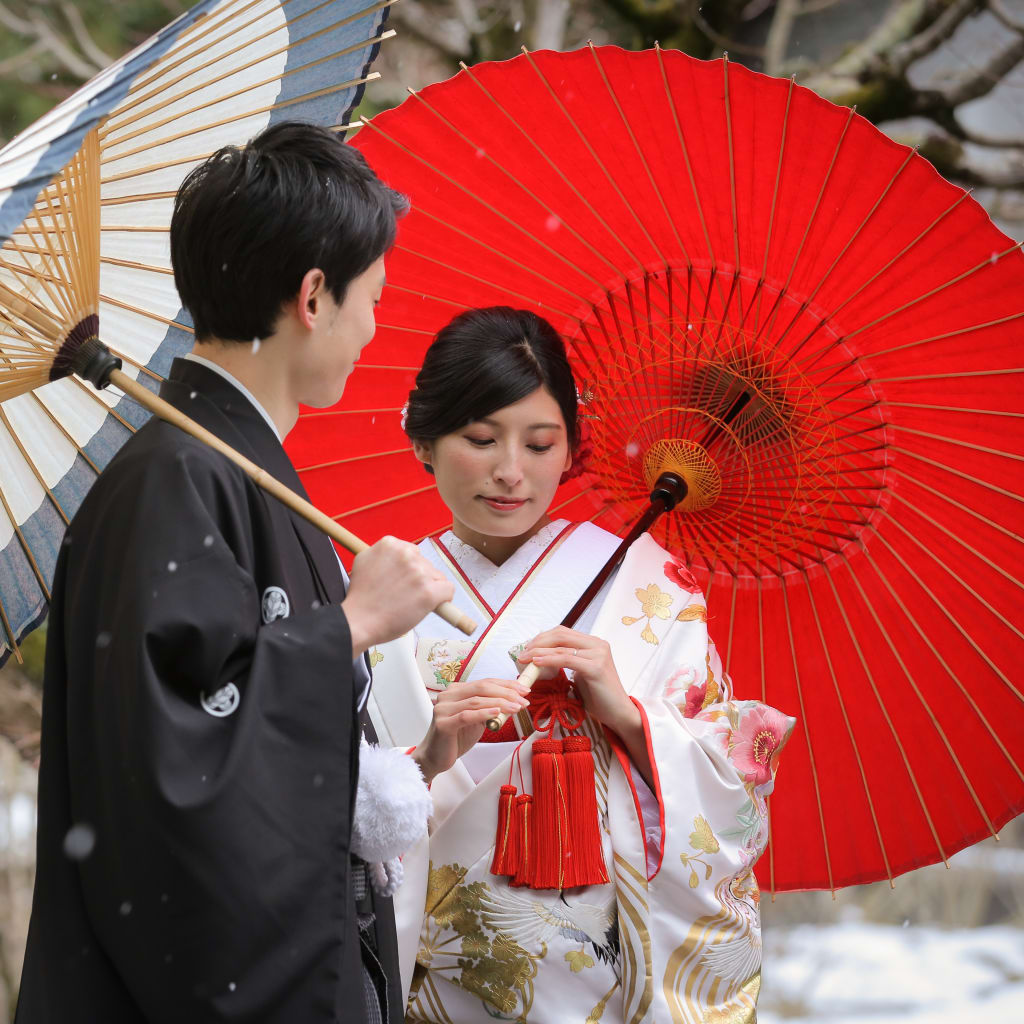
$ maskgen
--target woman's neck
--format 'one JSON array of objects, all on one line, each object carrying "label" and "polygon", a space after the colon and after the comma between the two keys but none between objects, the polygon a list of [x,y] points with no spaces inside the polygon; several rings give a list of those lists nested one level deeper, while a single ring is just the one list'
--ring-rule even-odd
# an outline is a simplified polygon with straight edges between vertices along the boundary
[{"label": "woman's neck", "polygon": [[473,548],[495,565],[501,565],[506,561],[527,541],[551,522],[549,517],[546,513],[526,533],[513,537],[494,536],[482,534],[470,528],[457,519],[453,519],[452,532],[457,539]]}]

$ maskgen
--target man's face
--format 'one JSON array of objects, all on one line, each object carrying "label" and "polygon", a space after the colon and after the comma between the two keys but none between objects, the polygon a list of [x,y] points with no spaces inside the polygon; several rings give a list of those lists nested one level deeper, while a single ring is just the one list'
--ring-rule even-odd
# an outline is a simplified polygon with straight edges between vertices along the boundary
[{"label": "man's face", "polygon": [[341,398],[347,379],[364,348],[375,334],[375,307],[380,299],[385,280],[384,260],[382,256],[350,283],[342,303],[338,305],[324,288],[318,300],[321,305],[312,331],[307,341],[297,376],[299,401],[316,409],[334,405]]}]

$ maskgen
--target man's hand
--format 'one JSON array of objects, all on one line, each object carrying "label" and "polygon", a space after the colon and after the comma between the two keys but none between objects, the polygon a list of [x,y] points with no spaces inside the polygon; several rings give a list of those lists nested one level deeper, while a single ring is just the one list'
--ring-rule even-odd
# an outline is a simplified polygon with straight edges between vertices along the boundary
[{"label": "man's hand", "polygon": [[436,775],[451,768],[455,761],[479,741],[487,720],[501,712],[513,714],[528,705],[528,687],[515,681],[485,678],[454,683],[439,694],[434,705],[432,721],[426,735],[412,755],[419,765],[426,781],[431,782]]},{"label": "man's hand", "polygon": [[454,585],[424,559],[414,544],[386,536],[367,550],[357,555],[353,563],[348,592],[341,606],[346,614],[352,639],[353,657],[359,656],[374,645],[392,640],[406,633],[439,604],[454,597]]}]

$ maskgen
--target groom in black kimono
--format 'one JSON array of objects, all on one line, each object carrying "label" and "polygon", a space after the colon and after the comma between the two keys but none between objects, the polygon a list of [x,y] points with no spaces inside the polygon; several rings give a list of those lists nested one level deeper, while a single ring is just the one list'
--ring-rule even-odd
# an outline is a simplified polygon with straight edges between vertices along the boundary
[{"label": "groom in black kimono", "polygon": [[[36,888],[17,1018],[18,1024],[171,1024],[402,1021],[391,901],[362,894],[361,864],[350,853],[361,714],[370,684],[363,653],[407,631],[453,590],[408,544],[387,538],[356,559],[348,587],[330,541],[267,495],[227,459],[156,418],[128,442],[97,481],[68,529],[54,579],[46,663]],[[286,123],[264,131],[244,149],[223,149],[190,175],[177,196],[170,234],[177,288],[195,323],[195,353],[174,363],[162,396],[299,493],[304,490],[280,442],[297,420],[299,402],[320,407],[334,404],[374,327],[374,308],[384,283],[383,261],[405,202],[379,182],[360,155],[326,130]]]}]

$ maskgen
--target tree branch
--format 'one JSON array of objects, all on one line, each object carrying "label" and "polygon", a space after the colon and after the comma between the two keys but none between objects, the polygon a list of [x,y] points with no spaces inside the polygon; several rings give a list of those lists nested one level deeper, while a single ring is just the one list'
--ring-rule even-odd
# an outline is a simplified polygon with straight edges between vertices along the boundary
[{"label": "tree branch", "polygon": [[913,62],[936,49],[941,43],[951,36],[957,27],[971,14],[983,6],[982,0],[956,0],[933,22],[921,32],[893,48],[881,59],[885,66],[885,72],[895,76],[902,76]]},{"label": "tree branch", "polygon": [[396,7],[395,13],[401,24],[408,28],[410,33],[451,59],[456,60],[469,60],[471,56],[471,37],[466,25],[458,18],[439,18],[418,0],[405,0]]},{"label": "tree branch", "polygon": [[988,0],[987,6],[994,16],[996,16],[1007,27],[1017,31],[1024,31],[1024,21],[1019,20],[1014,18],[1013,14],[1005,5],[1004,0]]},{"label": "tree branch", "polygon": [[699,0],[693,0],[690,12],[693,23],[706,38],[724,51],[763,58],[765,54],[765,48],[740,43],[718,32],[704,17],[698,5]]},{"label": "tree branch", "polygon": [[95,42],[91,36],[78,9],[72,4],[62,0],[60,8],[70,27],[77,43],[85,55],[101,68],[112,64],[115,58],[104,52]]},{"label": "tree branch", "polygon": [[765,73],[772,76],[777,76],[781,74],[793,26],[800,9],[800,0],[778,0],[768,33],[765,46]]}]

